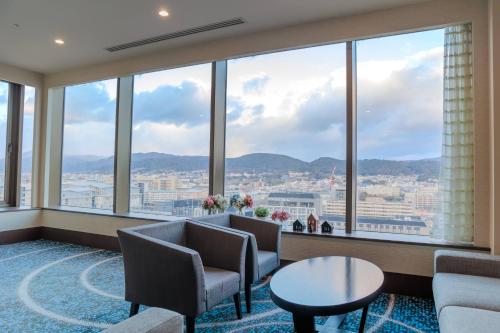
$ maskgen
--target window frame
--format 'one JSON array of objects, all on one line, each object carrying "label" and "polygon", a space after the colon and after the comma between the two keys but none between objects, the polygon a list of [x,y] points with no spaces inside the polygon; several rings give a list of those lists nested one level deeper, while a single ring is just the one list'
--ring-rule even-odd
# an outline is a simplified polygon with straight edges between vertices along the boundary
[{"label": "window frame", "polygon": [[[299,46],[295,48],[258,53],[259,55],[276,53],[285,51],[305,49],[313,47],[343,43],[346,45],[346,171],[346,187],[345,234],[349,235],[356,231],[357,211],[357,86],[357,61],[356,46],[359,41],[378,37],[369,37],[335,42],[317,45]],[[130,214],[131,148],[132,142],[133,84],[134,76],[142,73],[133,73],[120,77],[113,77],[117,82],[115,144],[113,214]],[[226,117],[228,60],[237,59],[243,57],[237,56],[212,61],[210,117],[209,175],[209,195],[220,193],[224,194],[226,148]],[[442,29],[443,25],[408,31],[396,32],[379,37],[395,36],[438,29]],[[45,199],[46,202],[56,202],[61,203],[60,193],[61,179],[59,179],[59,191],[55,193],[49,190]],[[58,139],[56,134],[53,141],[60,144],[59,170],[52,174],[62,176],[62,136]],[[49,88],[49,112],[55,110],[50,110],[50,92],[59,89],[63,89],[62,102],[62,113],[61,132],[63,132],[64,120],[64,94],[65,86],[61,88]],[[148,71],[147,73],[163,70],[187,67],[208,62],[199,62],[190,64]],[[159,215],[156,211],[150,215]],[[119,182],[119,178],[127,182]],[[121,84],[126,83],[127,89]],[[64,208],[71,210],[72,206]],[[144,216],[150,213],[142,212]],[[55,205],[45,204],[49,207]],[[245,57],[258,54],[250,54]]]},{"label": "window frame", "polygon": [[[0,200],[0,208],[13,207],[20,207],[20,196],[22,148],[24,105],[24,99],[25,85],[7,81],[2,81],[8,84],[7,109],[6,139],[4,167],[4,200]],[[36,95],[37,90],[34,91]],[[36,110],[36,101],[35,108]]]}]

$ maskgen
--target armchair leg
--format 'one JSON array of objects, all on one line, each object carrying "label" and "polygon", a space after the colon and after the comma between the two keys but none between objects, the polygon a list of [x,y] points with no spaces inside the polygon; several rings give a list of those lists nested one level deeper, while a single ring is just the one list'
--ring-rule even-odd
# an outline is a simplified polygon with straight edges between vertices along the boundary
[{"label": "armchair leg", "polygon": [[237,317],[238,319],[242,319],[242,314],[241,303],[240,294],[239,292],[235,294],[234,293],[234,297],[233,295],[236,311]]},{"label": "armchair leg", "polygon": [[189,333],[194,333],[195,331],[195,317],[187,316],[186,317],[186,332]]},{"label": "armchair leg", "polygon": [[245,284],[245,293],[246,307],[247,313],[251,313],[251,284],[249,283],[247,284]]},{"label": "armchair leg", "polygon": [[137,314],[139,309],[140,304],[135,303],[131,303],[130,309],[130,313],[129,316],[131,317]]}]

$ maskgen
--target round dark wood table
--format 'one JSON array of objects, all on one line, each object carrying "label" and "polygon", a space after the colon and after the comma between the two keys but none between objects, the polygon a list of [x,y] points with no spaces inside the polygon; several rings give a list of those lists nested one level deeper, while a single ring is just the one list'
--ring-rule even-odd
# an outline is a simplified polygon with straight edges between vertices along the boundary
[{"label": "round dark wood table", "polygon": [[310,333],[315,332],[314,316],[330,316],[343,314],[363,308],[359,332],[363,332],[370,303],[381,293],[384,275],[380,268],[368,261],[356,258],[339,256],[313,258],[296,262],[284,267],[274,274],[270,282],[271,298],[276,305],[292,313],[296,333]]}]

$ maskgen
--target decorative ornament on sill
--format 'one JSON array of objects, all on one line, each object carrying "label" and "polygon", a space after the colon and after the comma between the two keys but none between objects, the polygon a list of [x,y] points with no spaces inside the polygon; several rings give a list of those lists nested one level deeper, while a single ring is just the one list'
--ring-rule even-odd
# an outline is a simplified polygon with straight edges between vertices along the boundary
[{"label": "decorative ornament on sill", "polygon": [[321,232],[323,233],[327,233],[331,234],[333,231],[333,226],[325,220],[321,225]]},{"label": "decorative ornament on sill", "polygon": [[311,213],[308,218],[307,221],[307,228],[309,233],[317,232],[319,221],[318,217],[315,214]]},{"label": "decorative ornament on sill", "polygon": [[303,232],[305,228],[305,226],[303,222],[298,219],[293,223],[293,231],[296,232]]}]

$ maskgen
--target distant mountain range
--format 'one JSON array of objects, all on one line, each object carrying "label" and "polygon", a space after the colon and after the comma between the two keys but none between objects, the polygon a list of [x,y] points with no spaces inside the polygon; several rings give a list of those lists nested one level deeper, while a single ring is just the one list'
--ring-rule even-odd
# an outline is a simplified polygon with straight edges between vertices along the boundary
[{"label": "distant mountain range", "polygon": [[[328,177],[335,166],[337,175],[345,175],[345,161],[327,157],[322,157],[311,162],[307,162],[285,155],[262,153],[244,155],[236,158],[227,158],[226,163],[226,171],[239,172],[263,172],[273,174],[283,174],[289,172],[309,172],[314,176],[320,178]],[[400,161],[373,159],[362,160],[358,162],[358,174],[363,175],[418,175],[423,178],[438,177],[440,158]],[[169,170],[176,171],[191,171],[208,169],[208,156],[182,156],[159,153],[137,153],[132,155],[132,170],[147,173],[152,173]],[[63,165],[64,172],[112,172],[114,161],[112,157],[105,158],[94,156],[66,156]]]}]

